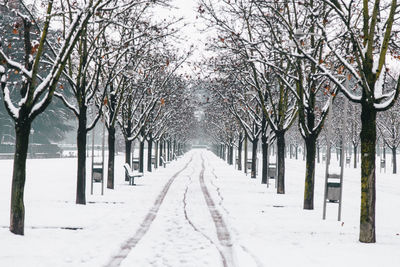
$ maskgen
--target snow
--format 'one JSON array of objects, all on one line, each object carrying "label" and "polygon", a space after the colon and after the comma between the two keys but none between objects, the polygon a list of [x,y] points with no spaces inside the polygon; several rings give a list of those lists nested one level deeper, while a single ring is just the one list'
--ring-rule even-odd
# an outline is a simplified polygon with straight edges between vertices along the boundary
[{"label": "snow", "polygon": [[[346,168],[344,174],[342,222],[337,221],[337,204],[328,204],[327,220],[321,220],[325,164],[316,164],[315,210],[302,210],[305,161],[286,159],[286,195],[277,195],[273,182],[269,188],[260,184],[260,178],[252,179],[227,164],[208,151],[197,149],[189,152],[182,158],[140,178],[135,179],[137,186],[130,186],[124,180],[123,169],[124,159],[121,154],[116,157],[115,190],[105,189],[104,197],[100,195],[100,184],[94,184],[95,195],[90,195],[89,170],[87,170],[87,205],[75,205],[76,158],[46,159],[29,159],[27,163],[27,177],[25,194],[26,224],[24,237],[13,235],[8,231],[12,164],[11,160],[0,160],[1,177],[0,182],[0,240],[3,245],[0,251],[0,266],[7,266],[157,266],[222,266],[221,254],[228,259],[228,266],[399,266],[400,262],[400,235],[399,214],[400,180],[388,170],[384,173],[377,172],[377,244],[363,244],[358,242],[360,195],[360,169]],[[202,190],[200,175],[204,171],[204,184],[210,195],[215,209],[221,215],[233,245],[229,247],[218,238],[216,226]],[[114,256],[121,255],[121,246],[143,229],[144,219],[150,214],[154,214],[153,220],[144,234],[126,254],[119,265],[108,264]],[[164,189],[168,188],[157,211],[153,208]],[[201,165],[204,157],[204,170]],[[75,227],[79,230],[66,230]]]}]

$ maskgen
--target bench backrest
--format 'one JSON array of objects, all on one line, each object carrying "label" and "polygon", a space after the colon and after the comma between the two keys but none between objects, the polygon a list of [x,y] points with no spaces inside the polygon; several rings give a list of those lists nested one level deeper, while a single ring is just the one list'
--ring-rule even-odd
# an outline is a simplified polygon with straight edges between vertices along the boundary
[{"label": "bench backrest", "polygon": [[124,166],[125,172],[128,176],[132,176],[133,174],[133,173],[128,163],[125,163]]}]

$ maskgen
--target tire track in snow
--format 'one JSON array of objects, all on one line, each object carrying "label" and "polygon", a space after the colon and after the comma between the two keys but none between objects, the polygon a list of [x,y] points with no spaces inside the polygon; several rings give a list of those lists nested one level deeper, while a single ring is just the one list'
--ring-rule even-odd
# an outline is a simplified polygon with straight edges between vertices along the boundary
[{"label": "tire track in snow", "polygon": [[204,176],[205,168],[203,155],[201,153],[202,165],[202,169],[200,173],[200,177],[199,177],[201,189],[209,210],[217,231],[217,236],[221,247],[219,250],[221,254],[224,266],[228,266],[233,267],[237,265],[234,258],[233,247],[231,236],[229,232],[221,214],[218,210],[210,194],[204,181]]},{"label": "tire track in snow", "polygon": [[224,254],[217,244],[207,235],[198,228],[195,225],[191,219],[189,218],[187,210],[187,195],[189,187],[189,186],[192,182],[192,180],[191,176],[192,176],[194,171],[193,170],[192,174],[188,176],[189,180],[189,181],[186,186],[186,188],[184,194],[183,200],[184,214],[185,218],[189,224],[194,230],[200,234],[206,239],[213,245],[216,247],[222,259],[224,267],[228,267],[226,259]]},{"label": "tire track in snow", "polygon": [[[218,204],[224,211],[228,216],[230,213],[225,207],[223,204],[224,199],[220,191],[220,189],[211,179],[210,183],[216,188],[216,191],[220,200]],[[257,266],[258,267],[262,267],[264,266],[255,255],[244,246],[245,245],[240,244],[241,249],[249,255],[253,260]],[[213,167],[212,172],[212,173],[216,180],[218,178],[214,171],[215,170]],[[233,231],[237,237],[239,234],[237,230],[233,229]]]},{"label": "tire track in snow", "polygon": [[120,266],[122,261],[127,257],[130,252],[138,243],[145,234],[146,234],[155,218],[164,199],[171,185],[179,174],[184,171],[193,160],[193,155],[190,160],[182,169],[177,172],[170,178],[161,191],[153,205],[140,225],[139,228],[134,235],[123,243],[120,250],[116,255],[112,257],[108,264],[104,265],[107,267],[116,267]]}]

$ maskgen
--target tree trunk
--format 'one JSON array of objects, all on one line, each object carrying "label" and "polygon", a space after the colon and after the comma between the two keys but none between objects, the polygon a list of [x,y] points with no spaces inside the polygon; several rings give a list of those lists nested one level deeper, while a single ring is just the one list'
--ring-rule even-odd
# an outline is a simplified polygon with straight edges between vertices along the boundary
[{"label": "tree trunk", "polygon": [[141,142],[140,140],[139,153],[139,172],[142,173],[144,172],[144,140],[142,140]]},{"label": "tree trunk", "polygon": [[148,141],[148,153],[147,170],[148,172],[152,172],[152,144],[153,142],[151,138]]},{"label": "tree trunk", "polygon": [[317,152],[317,163],[320,163],[320,145],[318,141],[317,142],[316,146]]},{"label": "tree trunk", "polygon": [[171,161],[170,154],[171,156],[171,141],[167,141],[167,161]]},{"label": "tree trunk", "polygon": [[233,149],[232,140],[231,138],[231,142],[229,146],[229,165],[233,165]]},{"label": "tree trunk", "polygon": [[161,163],[162,162],[161,157],[163,157],[163,142],[164,141],[160,140],[159,145],[159,162]]},{"label": "tree trunk", "polygon": [[376,242],[375,231],[375,201],[376,197],[375,178],[375,166],[376,122],[376,112],[373,106],[367,103],[362,103],[361,122],[362,123],[360,136],[361,138],[361,203],[360,226],[360,231],[359,242],[374,243]]},{"label": "tree trunk", "polygon": [[26,161],[29,142],[29,138],[31,126],[31,123],[29,122],[22,123],[18,122],[15,127],[15,148],[13,170],[12,183],[11,198],[10,221],[10,231],[15,234],[24,235],[24,219],[25,215],[24,198],[24,190],[26,175]]},{"label": "tree trunk", "polygon": [[115,152],[115,128],[112,126],[108,128],[108,172],[107,177],[108,175],[107,184],[107,188],[112,189],[114,189],[114,172]]},{"label": "tree trunk", "polygon": [[357,168],[357,147],[354,143],[353,145],[354,155],[354,168]]},{"label": "tree trunk", "polygon": [[[128,140],[125,140],[125,163],[128,163],[131,168],[134,166],[131,166],[131,151],[132,141]],[[129,181],[129,177],[126,173],[125,176],[125,181]]]},{"label": "tree trunk", "polygon": [[298,144],[296,144],[295,149],[295,158],[297,161],[298,157]]},{"label": "tree trunk", "polygon": [[257,159],[257,152],[258,138],[255,138],[252,142],[252,154],[251,171],[251,178],[256,178],[257,171],[257,167],[256,163]]},{"label": "tree trunk", "polygon": [[158,163],[159,153],[158,155],[159,151],[159,141],[156,141],[155,146],[155,163],[154,168],[157,169],[158,167]]},{"label": "tree trunk", "polygon": [[248,145],[247,135],[244,140],[244,173],[248,174],[247,173],[247,161],[248,157],[247,150],[247,143]]},{"label": "tree trunk", "polygon": [[277,193],[280,194],[285,194],[285,132],[275,132],[277,140],[277,152],[278,154],[277,159],[278,163],[277,166],[278,170],[277,187]]},{"label": "tree trunk", "polygon": [[242,170],[242,147],[243,145],[242,134],[241,132],[239,136],[238,149],[238,163],[237,161],[238,166],[238,170]]},{"label": "tree trunk", "polygon": [[[306,153],[306,166],[305,183],[304,198],[303,209],[312,210],[314,209],[314,199],[315,167],[315,163],[316,143],[316,139],[317,138],[312,135],[305,139],[305,140],[307,152]],[[329,155],[327,155],[325,160],[328,160]]]},{"label": "tree trunk", "polygon": [[392,153],[393,169],[393,174],[396,174],[397,173],[397,169],[396,154],[396,149],[398,148],[394,147],[392,149]]},{"label": "tree trunk", "polygon": [[267,184],[267,180],[268,160],[268,146],[267,137],[263,136],[262,135],[261,141],[262,139],[262,178],[261,183],[263,184]]},{"label": "tree trunk", "polygon": [[86,111],[82,109],[80,111],[80,115],[78,119],[77,143],[77,179],[76,200],[76,204],[81,204],[86,205],[86,152],[87,138],[87,134],[86,123],[87,125]]}]

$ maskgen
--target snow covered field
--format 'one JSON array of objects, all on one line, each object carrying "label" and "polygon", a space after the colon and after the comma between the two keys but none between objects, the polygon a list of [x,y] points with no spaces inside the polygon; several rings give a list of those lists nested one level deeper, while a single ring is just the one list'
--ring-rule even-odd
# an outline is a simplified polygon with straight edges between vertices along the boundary
[{"label": "snow covered field", "polygon": [[87,185],[87,206],[75,206],[76,159],[28,159],[25,199],[26,211],[25,236],[17,236],[8,232],[12,160],[0,160],[0,266],[94,266],[244,266],[400,266],[400,214],[400,179],[398,175],[377,172],[377,244],[363,244],[358,242],[360,194],[360,181],[359,169],[345,168],[342,221],[337,222],[337,204],[328,204],[327,220],[322,220],[323,177],[325,165],[318,163],[316,176],[315,211],[304,211],[302,207],[305,161],[287,159],[286,182],[286,195],[277,195],[273,184],[268,188],[260,183],[260,178],[253,179],[229,166],[207,150],[192,150],[181,159],[136,180],[137,186],[129,186],[123,175],[123,156],[116,156],[116,190],[105,190],[105,196],[100,196],[100,185],[95,183],[95,194],[90,196],[89,169]]}]

